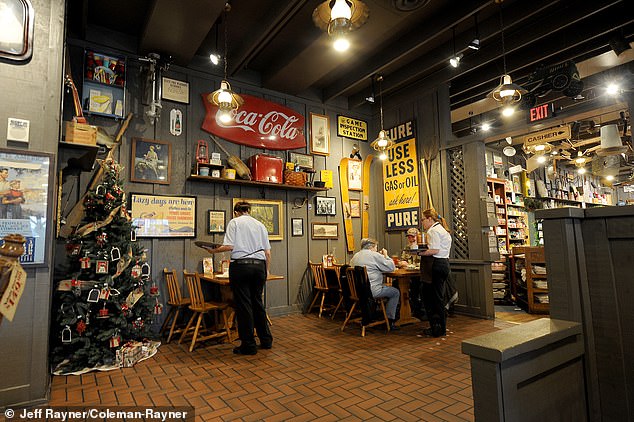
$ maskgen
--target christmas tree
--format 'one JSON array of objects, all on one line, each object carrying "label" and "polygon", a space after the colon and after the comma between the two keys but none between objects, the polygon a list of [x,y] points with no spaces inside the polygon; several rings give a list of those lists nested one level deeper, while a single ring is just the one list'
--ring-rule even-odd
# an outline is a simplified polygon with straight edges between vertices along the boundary
[{"label": "christmas tree", "polygon": [[129,340],[142,340],[150,336],[153,316],[161,312],[161,305],[158,300],[158,288],[151,280],[144,248],[137,242],[133,226],[125,204],[125,194],[120,176],[122,167],[112,159],[100,163],[103,167],[103,181],[85,196],[83,204],[85,211],[81,223],[66,243],[67,260],[65,269],[58,272],[53,309],[54,317],[51,333],[51,361],[57,372],[69,372],[116,363],[116,351]]}]

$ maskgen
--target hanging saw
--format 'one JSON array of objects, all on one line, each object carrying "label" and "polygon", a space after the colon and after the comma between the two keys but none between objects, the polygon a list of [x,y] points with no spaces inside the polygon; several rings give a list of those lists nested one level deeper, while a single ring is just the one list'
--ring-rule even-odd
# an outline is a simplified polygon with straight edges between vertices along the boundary
[{"label": "hanging saw", "polygon": [[[88,185],[87,189],[80,199],[73,207],[70,212],[62,222],[59,232],[59,237],[66,238],[71,235],[82,219],[84,214],[84,200],[90,191],[94,190],[101,180],[103,175],[104,169],[100,163]],[[115,138],[113,147],[109,151],[106,157],[103,161],[108,161],[114,157],[114,152],[120,144],[123,136],[134,114],[130,112],[123,122]]]},{"label": "hanging saw", "polygon": [[239,157],[231,154],[224,148],[215,136],[209,135],[211,139],[227,156],[227,162],[229,166],[236,170],[237,175],[241,178],[245,180],[251,180],[252,176],[250,170]]}]

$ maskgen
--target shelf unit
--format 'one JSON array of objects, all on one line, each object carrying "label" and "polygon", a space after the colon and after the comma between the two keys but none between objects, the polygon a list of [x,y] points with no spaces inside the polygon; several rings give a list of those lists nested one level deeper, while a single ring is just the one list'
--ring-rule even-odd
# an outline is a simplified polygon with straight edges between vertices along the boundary
[{"label": "shelf unit", "polygon": [[501,256],[500,260],[495,261],[491,263],[493,296],[496,303],[504,303],[508,301],[510,297],[510,285],[507,260],[506,256],[508,252],[508,244],[507,209],[505,189],[505,182],[503,179],[487,178],[487,193],[489,197],[494,203],[497,225],[492,227],[496,239],[498,250]]},{"label": "shelf unit", "polygon": [[237,185],[264,188],[270,188],[288,190],[297,190],[309,192],[323,192],[328,191],[329,188],[321,188],[309,186],[295,186],[291,185],[274,183],[254,181],[247,180],[215,178],[210,176],[190,175],[186,180],[197,182],[202,182],[222,184],[227,185],[224,190],[228,193],[228,185]]},{"label": "shelf unit", "polygon": [[125,89],[126,67],[126,59],[122,57],[118,57],[89,50],[85,50],[84,55],[84,66],[82,90],[82,107],[85,113],[100,116],[109,117],[117,119],[124,117],[125,109]]},{"label": "shelf unit", "polygon": [[[525,307],[529,313],[548,313],[549,309],[547,276],[544,251],[544,247],[537,247],[523,246],[513,248],[511,258],[512,294],[513,298],[518,306]],[[521,275],[524,268],[524,276]]]}]

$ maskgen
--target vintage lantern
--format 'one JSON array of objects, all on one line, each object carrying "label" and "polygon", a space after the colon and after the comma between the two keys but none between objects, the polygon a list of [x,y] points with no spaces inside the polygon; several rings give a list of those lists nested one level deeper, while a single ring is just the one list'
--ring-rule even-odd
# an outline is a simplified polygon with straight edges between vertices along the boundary
[{"label": "vintage lantern", "polygon": [[198,140],[197,144],[196,153],[196,159],[197,163],[209,163],[208,152],[208,146],[206,141],[202,140]]}]

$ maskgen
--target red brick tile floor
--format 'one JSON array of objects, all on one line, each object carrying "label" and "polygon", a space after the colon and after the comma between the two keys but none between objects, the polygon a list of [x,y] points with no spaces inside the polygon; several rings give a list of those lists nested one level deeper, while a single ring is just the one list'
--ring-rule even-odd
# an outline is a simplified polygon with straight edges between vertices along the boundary
[{"label": "red brick tile floor", "polygon": [[511,322],[476,319],[464,315],[448,318],[448,334],[441,338],[416,337],[422,328],[421,324],[408,325],[388,334],[380,327],[370,328],[365,338],[361,338],[359,324],[350,324],[342,334],[339,329],[341,321],[319,318],[314,313],[306,316],[298,314],[273,318],[274,347],[270,350],[260,350],[256,356],[240,356],[232,354],[232,344],[216,344],[213,340],[202,343],[190,354],[186,346],[172,343],[161,346],[155,356],[130,368],[106,372],[93,372],[79,376],[53,376],[50,405],[88,406],[93,405],[194,406],[197,420],[230,421],[234,420],[255,421],[339,421],[468,421],[474,419],[469,357],[461,353],[461,340],[513,326]]}]

